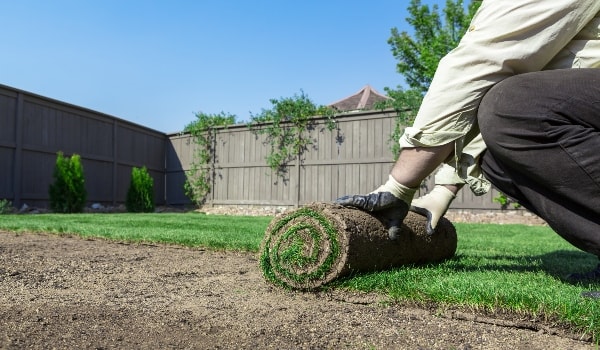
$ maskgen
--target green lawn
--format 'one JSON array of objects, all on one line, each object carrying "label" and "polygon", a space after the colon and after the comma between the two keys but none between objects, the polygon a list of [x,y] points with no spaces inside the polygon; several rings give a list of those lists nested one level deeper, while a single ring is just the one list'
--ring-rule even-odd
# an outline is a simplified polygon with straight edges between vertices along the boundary
[{"label": "green lawn", "polygon": [[433,302],[443,306],[459,306],[470,310],[485,311],[509,311],[524,315],[525,320],[545,319],[560,322],[578,331],[585,331],[594,335],[596,342],[600,337],[600,300],[580,297],[581,291],[600,290],[600,285],[573,285],[563,281],[562,277],[571,272],[593,269],[599,261],[596,257],[582,252],[573,247],[547,227],[516,225],[470,224],[457,223],[458,241],[457,255],[444,263],[427,266],[416,266],[356,276],[337,282],[337,286],[367,291],[375,291],[390,296],[395,299],[426,304]]},{"label": "green lawn", "polygon": [[272,217],[217,216],[191,212],[189,213],[165,213],[157,214],[153,213],[86,214],[48,214],[26,215],[0,215],[0,229],[11,231],[21,231],[75,234],[87,237],[93,236],[116,240],[136,242],[147,242],[175,244],[191,247],[205,247],[215,249],[258,251],[265,230]]},{"label": "green lawn", "polygon": [[[365,291],[373,291],[390,296],[394,300],[429,304],[433,302],[443,307],[449,306],[481,311],[509,311],[523,314],[525,319],[547,319],[560,322],[577,331],[584,331],[600,340],[600,300],[581,298],[581,291],[600,290],[600,285],[574,285],[564,282],[561,277],[572,271],[584,271],[595,267],[597,259],[574,248],[547,227],[516,225],[472,224],[457,223],[458,247],[456,256],[444,263],[426,266],[409,266],[382,272],[357,275],[334,282],[332,288],[347,288]],[[25,231],[75,234],[88,237],[92,236],[125,241],[165,243],[222,250],[239,250],[257,252],[265,230],[272,217],[217,216],[194,213],[163,213],[159,214],[68,214],[0,215],[0,230],[21,232]]]}]

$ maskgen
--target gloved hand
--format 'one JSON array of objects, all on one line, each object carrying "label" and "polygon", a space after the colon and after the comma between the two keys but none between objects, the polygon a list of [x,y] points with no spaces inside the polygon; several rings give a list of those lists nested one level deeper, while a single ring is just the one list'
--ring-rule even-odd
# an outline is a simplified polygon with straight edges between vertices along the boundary
[{"label": "gloved hand", "polygon": [[444,216],[454,198],[456,197],[454,193],[442,185],[436,185],[431,192],[412,201],[410,210],[427,217],[426,230],[427,234],[432,235],[435,231],[435,229],[441,217]]},{"label": "gloved hand", "polygon": [[396,239],[402,223],[408,212],[409,208],[409,204],[416,192],[416,188],[409,188],[399,183],[390,175],[387,182],[376,190],[366,195],[350,195],[338,198],[335,203],[348,207],[354,207],[364,211],[377,212],[379,217],[385,219],[389,237],[393,240]]}]

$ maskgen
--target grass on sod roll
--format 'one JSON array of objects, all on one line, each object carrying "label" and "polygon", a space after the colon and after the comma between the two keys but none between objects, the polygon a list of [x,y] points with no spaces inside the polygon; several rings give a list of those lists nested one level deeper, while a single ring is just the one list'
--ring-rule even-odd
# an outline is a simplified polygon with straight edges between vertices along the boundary
[{"label": "grass on sod roll", "polygon": [[[280,219],[271,227],[271,231],[265,233],[267,241],[259,259],[261,270],[267,279],[284,287],[290,287],[290,281],[298,287],[315,280],[322,282],[325,275],[331,270],[334,263],[340,254],[340,249],[336,230],[326,217],[311,208],[301,208]],[[300,223],[284,229],[290,222],[299,217],[311,218],[321,227],[322,231],[305,222]],[[330,242],[326,246],[327,253],[324,261],[318,262],[318,256],[325,247],[320,246],[323,241]],[[290,240],[294,242],[285,249],[281,249],[280,245]],[[293,270],[309,266],[308,271],[300,272]],[[305,255],[305,247],[312,247],[310,255]]]},{"label": "grass on sod roll", "polygon": [[[563,323],[578,331],[584,331],[600,340],[600,300],[580,297],[583,291],[600,290],[600,284],[574,285],[562,281],[560,277],[574,271],[586,271],[595,267],[598,261],[595,257],[577,250],[547,227],[518,225],[472,224],[457,223],[458,245],[456,256],[446,262],[423,266],[408,266],[382,272],[356,275],[334,282],[331,288],[345,288],[379,293],[390,297],[394,300],[429,303],[481,311],[509,311],[522,314],[525,320],[546,319]],[[218,216],[195,213],[125,214],[68,214],[0,215],[0,230],[19,232],[43,232],[73,234],[89,237],[100,237],[122,241],[164,243],[221,250],[225,249],[258,252],[266,228],[273,217]]]}]

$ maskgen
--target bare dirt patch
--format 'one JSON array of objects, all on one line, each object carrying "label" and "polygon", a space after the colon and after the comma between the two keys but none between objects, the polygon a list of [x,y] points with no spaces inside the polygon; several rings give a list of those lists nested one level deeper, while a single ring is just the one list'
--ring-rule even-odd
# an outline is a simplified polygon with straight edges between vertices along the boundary
[{"label": "bare dirt patch", "polygon": [[289,292],[267,284],[259,271],[256,255],[251,253],[217,252],[161,245],[129,244],[64,236],[37,234],[19,234],[0,232],[0,349],[15,349],[85,348],[92,349],[133,348],[174,349],[523,349],[583,349],[594,348],[591,344],[573,339],[573,335],[550,326],[508,316],[497,318],[456,311],[427,309],[391,303],[380,296],[356,294],[341,291],[314,293]]}]

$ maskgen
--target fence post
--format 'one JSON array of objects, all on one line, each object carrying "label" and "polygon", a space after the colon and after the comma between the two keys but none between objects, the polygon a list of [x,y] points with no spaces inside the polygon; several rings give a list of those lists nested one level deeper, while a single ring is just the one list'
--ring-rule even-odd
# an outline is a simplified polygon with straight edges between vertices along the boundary
[{"label": "fence post", "polygon": [[[216,184],[216,149],[217,141],[216,141],[218,133],[217,129],[212,128],[212,132],[213,134],[211,142],[211,166],[210,164],[211,170],[211,190],[210,188],[211,196],[211,207],[214,207],[215,197],[215,191],[214,191]],[[207,131],[211,133],[211,128]]]},{"label": "fence post", "polygon": [[22,92],[17,92],[17,102],[15,126],[15,160],[13,172],[13,194],[14,196],[13,201],[14,206],[18,208],[21,206],[22,194],[22,181],[21,183],[22,175],[22,160],[23,138],[22,131],[24,108],[24,96]]},{"label": "fence post", "polygon": [[118,123],[115,118],[113,121],[113,133],[112,131],[113,140],[112,144],[113,144],[112,181],[112,205],[116,207],[117,201],[117,191],[118,181],[117,183],[118,169],[117,159],[118,151]]},{"label": "fence post", "polygon": [[296,166],[295,164],[296,172],[296,185],[295,198],[296,196],[294,207],[297,208],[300,206],[300,196],[301,190],[300,186],[301,180],[300,182],[301,170],[301,158],[300,160],[301,155],[299,154],[297,155],[296,156]]}]

